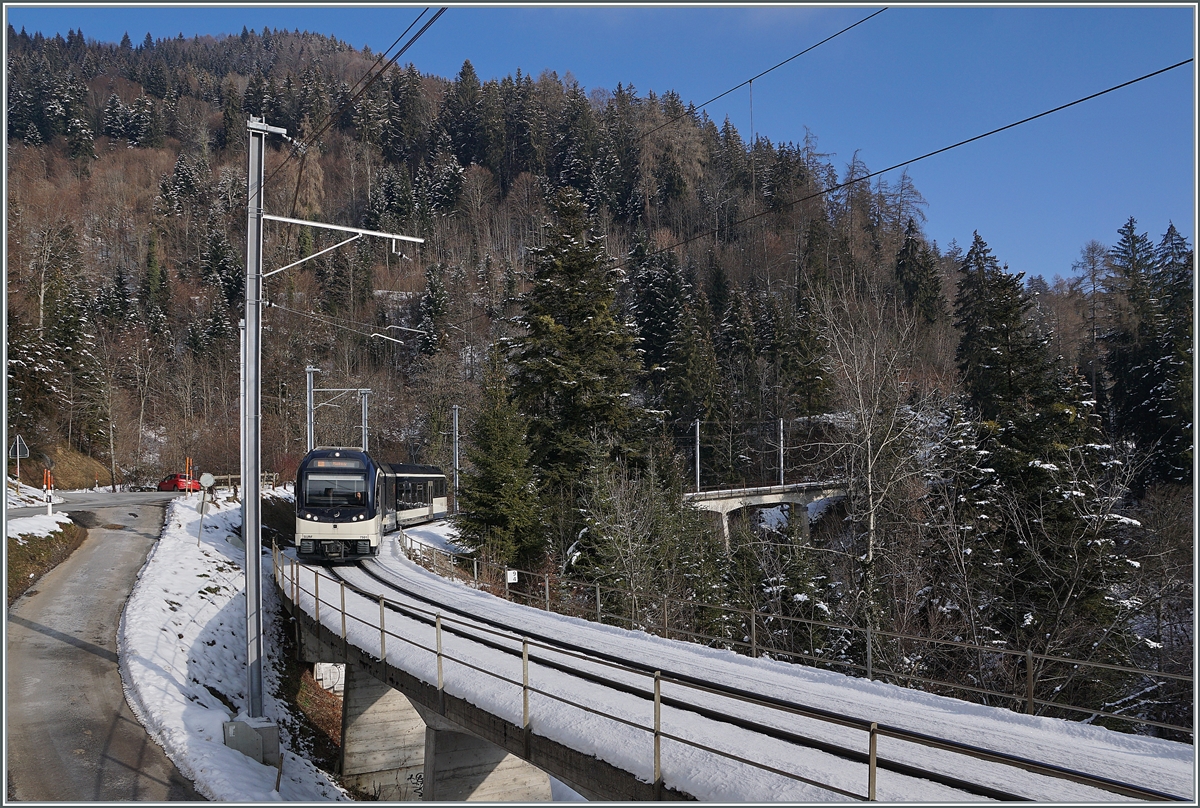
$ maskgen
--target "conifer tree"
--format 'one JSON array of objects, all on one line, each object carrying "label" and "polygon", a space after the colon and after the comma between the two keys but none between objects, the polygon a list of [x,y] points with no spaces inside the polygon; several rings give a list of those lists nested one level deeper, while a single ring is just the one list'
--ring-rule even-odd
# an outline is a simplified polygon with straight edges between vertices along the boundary
[{"label": "conifer tree", "polygon": [[166,319],[168,308],[169,285],[166,270],[159,264],[157,237],[152,227],[148,235],[145,270],[141,291],[145,321],[152,334],[161,334],[166,328]]},{"label": "conifer tree", "polygon": [[469,60],[466,60],[446,96],[441,117],[441,127],[449,135],[452,148],[459,165],[464,166],[483,162],[482,111],[483,96],[479,78]]},{"label": "conifer tree", "polygon": [[546,484],[573,487],[583,475],[599,441],[614,441],[618,455],[627,449],[624,436],[635,415],[629,403],[629,391],[637,369],[631,327],[617,319],[615,307],[616,288],[621,275],[605,255],[602,240],[590,230],[580,193],[569,189],[560,192],[554,203],[555,223],[548,228],[545,245],[532,251],[531,289],[522,297],[522,313],[515,320],[526,332],[513,341],[514,398],[530,419],[530,439],[533,461]]},{"label": "conifer tree", "polygon": [[976,232],[973,243],[959,268],[958,292],[955,311],[961,335],[956,352],[956,361],[972,406],[986,420],[998,420],[1035,401],[1046,390],[1045,357],[1042,343],[1029,329],[1027,318],[1030,304],[1021,287],[1022,274],[1012,274],[1002,267]]},{"label": "conifer tree", "polygon": [[1178,451],[1177,438],[1171,437],[1172,365],[1168,358],[1175,352],[1166,333],[1166,323],[1155,275],[1158,258],[1147,234],[1137,232],[1136,220],[1132,216],[1118,232],[1120,239],[1110,251],[1109,262],[1112,271],[1105,283],[1112,302],[1110,327],[1104,338],[1107,349],[1105,364],[1111,383],[1110,396],[1116,433],[1132,439],[1150,461],[1141,484],[1172,477],[1170,456]]},{"label": "conifer tree", "polygon": [[906,302],[923,316],[926,322],[933,323],[939,319],[944,309],[940,280],[936,270],[936,260],[930,248],[920,236],[915,220],[910,218],[905,229],[903,242],[896,256],[895,273]]},{"label": "conifer tree", "polygon": [[480,551],[493,562],[529,568],[539,565],[546,553],[544,534],[539,528],[537,495],[526,437],[527,422],[510,399],[508,381],[501,352],[492,350],[481,390],[482,399],[478,413],[468,430],[466,455],[469,465],[460,482],[459,511],[453,518],[460,538],[467,546]]},{"label": "conifer tree", "polygon": [[1190,482],[1192,466],[1193,374],[1193,310],[1194,254],[1187,242],[1171,222],[1156,250],[1156,264],[1152,277],[1152,283],[1162,316],[1161,354],[1156,366],[1162,379],[1158,393],[1161,409],[1163,474],[1165,478],[1180,482]]}]

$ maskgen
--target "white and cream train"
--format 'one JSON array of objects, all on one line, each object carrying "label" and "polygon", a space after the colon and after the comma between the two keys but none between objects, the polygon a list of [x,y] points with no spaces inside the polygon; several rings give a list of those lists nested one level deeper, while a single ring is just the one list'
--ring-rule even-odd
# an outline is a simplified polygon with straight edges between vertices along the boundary
[{"label": "white and cream train", "polygon": [[443,517],[447,514],[447,478],[440,468],[426,465],[377,463],[368,453],[356,448],[324,447],[309,452],[299,465],[295,490],[296,516],[295,542],[299,559],[307,561],[332,561],[355,560],[379,554],[382,536],[408,525]]}]

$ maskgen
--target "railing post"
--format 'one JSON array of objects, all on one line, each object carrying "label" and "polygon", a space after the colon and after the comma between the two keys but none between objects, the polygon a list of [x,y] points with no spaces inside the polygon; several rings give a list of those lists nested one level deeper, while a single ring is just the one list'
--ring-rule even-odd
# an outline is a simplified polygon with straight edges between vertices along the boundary
[{"label": "railing post", "polygon": [[602,615],[601,594],[600,583],[595,584],[596,592],[597,622],[598,623],[602,623]]},{"label": "railing post", "polygon": [[437,684],[439,703],[439,712],[444,714],[444,689],[443,666],[441,614],[437,614],[435,618],[436,651],[437,671]]},{"label": "railing post", "polygon": [[757,611],[751,608],[750,613],[750,628],[751,654],[752,658],[757,658],[757,639],[756,637]]},{"label": "railing post", "polygon": [[1026,654],[1026,714],[1034,715],[1035,710],[1034,693],[1035,683],[1034,662],[1032,649],[1027,649]]},{"label": "railing post", "polygon": [[668,597],[664,594],[662,604],[662,626],[663,632],[662,636],[666,639],[669,639],[668,610]]},{"label": "railing post", "polygon": [[655,800],[661,800],[663,787],[661,769],[661,671],[656,671],[654,675],[654,725],[653,760],[655,796]]},{"label": "railing post", "polygon": [[878,727],[876,722],[872,722],[870,726],[869,746],[868,797],[868,801],[876,801],[877,764],[877,733]]},{"label": "railing post", "polygon": [[320,575],[319,571],[314,571],[314,598],[315,602],[314,611],[314,618],[319,630],[320,623],[319,608],[320,601],[319,598],[319,581]]},{"label": "railing post", "polygon": [[379,597],[380,623],[380,635],[381,647],[380,660],[386,663],[386,646],[385,623],[385,600],[382,594]]},{"label": "railing post", "polygon": [[341,622],[341,638],[344,642],[347,638],[346,623],[345,592],[345,582],[340,580],[340,600]]},{"label": "railing post", "polygon": [[528,638],[522,638],[522,672],[523,704],[523,720],[522,724],[524,755],[527,760],[530,756],[531,739],[529,701],[529,653]]},{"label": "railing post", "polygon": [[479,574],[478,569],[478,558],[473,558],[473,581],[477,587],[478,585]]},{"label": "railing post", "polygon": [[545,591],[546,611],[549,612],[551,611],[550,595],[549,576],[547,575],[544,580],[545,586]]},{"label": "railing post", "polygon": [[504,568],[505,590],[505,600],[511,600],[510,596],[508,576],[508,568],[506,567]]}]

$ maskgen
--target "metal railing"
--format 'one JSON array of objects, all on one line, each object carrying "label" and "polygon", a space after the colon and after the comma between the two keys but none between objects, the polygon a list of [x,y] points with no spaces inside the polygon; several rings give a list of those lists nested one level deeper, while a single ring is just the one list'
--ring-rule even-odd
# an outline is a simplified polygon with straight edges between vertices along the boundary
[{"label": "metal railing", "polygon": [[[214,487],[219,488],[241,488],[241,474],[226,474],[224,475],[214,475]],[[278,485],[279,474],[274,472],[263,472],[261,475],[261,487],[275,489]]]},{"label": "metal railing", "polygon": [[[983,704],[999,701],[1032,715],[1040,709],[1115,720],[1193,735],[1193,727],[1113,712],[1102,707],[1070,704],[1036,696],[1039,689],[1061,689],[1053,681],[1075,677],[1080,669],[1105,670],[1158,681],[1186,683],[1190,694],[1193,676],[1020,650],[984,646],[957,640],[931,638],[832,622],[667,597],[640,595],[633,590],[556,577],[552,599],[551,576],[490,563],[471,555],[454,553],[425,544],[402,533],[401,546],[412,560],[432,571],[447,577],[470,578],[473,586],[515,602],[586,619],[656,633],[663,637],[728,648],[755,657],[764,655],[852,672],[870,679],[880,678],[904,686],[920,685],[933,690],[982,697]],[[937,653],[939,662],[948,660],[947,649],[958,649],[991,658],[991,668],[1010,669],[1014,692],[934,678],[914,670],[898,671],[878,665],[874,657],[887,643],[920,645]],[[842,645],[862,647],[863,662],[823,655],[815,639],[818,630],[844,635]],[[707,620],[740,629],[735,636],[715,636],[682,622],[683,616],[701,611],[715,614]],[[777,630],[777,626],[795,627],[808,634],[807,650],[780,647],[771,640],[781,633],[795,639],[797,632]],[[628,612],[618,613],[604,610],[605,600],[628,603]]]},{"label": "metal railing", "polygon": [[[389,658],[408,658],[412,650],[433,656],[436,662],[436,685],[439,701],[445,696],[447,663],[519,689],[522,708],[521,729],[529,733],[534,722],[529,695],[538,695],[557,704],[644,732],[652,742],[649,763],[657,796],[664,787],[662,742],[666,740],[859,801],[876,800],[878,769],[928,779],[996,799],[1018,799],[1022,797],[932,771],[879,757],[876,740],[882,736],[944,752],[984,760],[1141,799],[1179,800],[1183,798],[1157,791],[977,747],[711,683],[682,674],[653,670],[521,636],[519,652],[514,632],[497,630],[436,611],[393,601],[382,594],[350,592],[361,601],[379,604],[377,624],[347,610],[347,584],[321,568],[308,566],[284,555],[277,546],[272,552],[273,575],[279,592],[323,627],[347,641],[354,623],[371,629],[369,635],[358,634],[354,645],[390,666]],[[777,739],[832,754],[854,763],[865,764],[865,791],[858,792],[755,761],[731,751],[708,746],[665,725],[662,709],[664,705],[750,730]],[[644,723],[584,704],[569,693],[552,692],[550,683],[535,681],[531,672],[531,660],[547,671],[569,672],[580,681],[606,687],[621,681],[616,690],[652,701],[652,712]],[[508,677],[493,665],[486,668],[449,652],[443,638],[448,632],[521,658],[521,680]],[[860,742],[841,746],[777,728],[795,724],[778,715],[797,716],[862,733]],[[432,647],[386,628],[388,611],[434,626]],[[739,705],[735,713],[704,705],[716,703],[713,694]],[[750,707],[767,712],[765,722],[748,718]],[[606,678],[586,671],[599,668],[617,674]],[[671,698],[663,698],[663,683],[676,687]],[[629,685],[631,678],[645,682],[641,687]],[[539,659],[531,655],[536,651],[548,652]],[[678,693],[692,693],[692,699],[681,698]]]}]

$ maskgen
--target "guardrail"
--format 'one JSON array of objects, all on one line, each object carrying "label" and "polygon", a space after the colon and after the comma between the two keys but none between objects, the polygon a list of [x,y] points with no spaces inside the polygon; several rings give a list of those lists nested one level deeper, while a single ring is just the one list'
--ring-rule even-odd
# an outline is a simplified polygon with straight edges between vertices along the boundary
[{"label": "guardrail", "polygon": [[[439,700],[445,692],[446,662],[452,662],[472,672],[520,689],[523,731],[530,732],[532,718],[529,695],[536,694],[561,705],[642,731],[651,739],[651,762],[656,795],[663,790],[662,741],[667,740],[858,801],[875,801],[879,769],[927,779],[995,799],[1024,799],[1015,795],[922,768],[881,758],[876,751],[879,736],[1099,788],[1131,798],[1170,801],[1180,797],[1002,753],[711,683],[690,676],[626,664],[594,653],[584,654],[564,646],[521,637],[517,651],[514,633],[497,630],[435,611],[393,601],[381,595],[350,594],[378,605],[378,623],[365,619],[347,610],[347,584],[318,567],[308,566],[285,556],[277,547],[272,550],[273,576],[280,592],[319,624],[338,631],[346,642],[353,623],[371,629],[372,647],[364,647],[361,633],[354,644],[389,665],[389,649],[404,647],[433,656],[436,661],[436,683]],[[664,725],[662,709],[664,705],[827,753],[865,765],[865,791],[861,793],[751,760],[734,752],[705,745]],[[584,667],[531,656],[538,650],[619,673],[610,680],[591,676],[590,681],[647,699],[653,708],[645,723],[608,713],[550,689],[532,678],[530,659],[547,669],[566,671],[588,682]],[[445,633],[460,633],[521,660],[521,681],[509,677],[492,667],[486,668],[449,653],[443,640]],[[863,733],[855,749],[777,728],[791,725],[783,716],[764,721],[747,718],[746,706],[777,715],[798,716]],[[434,626],[432,647],[386,628],[388,610]],[[734,713],[700,705],[715,704],[713,694],[743,706]],[[664,682],[694,695],[692,700],[662,696]],[[644,683],[641,687],[628,685],[631,676]]]},{"label": "guardrail", "polygon": [[[907,686],[915,684],[933,688],[930,692],[969,694],[986,704],[998,699],[1028,714],[1057,710],[1094,718],[1101,717],[1178,732],[1193,737],[1195,728],[1110,711],[1101,707],[1070,704],[1036,696],[1038,689],[1057,692],[1082,669],[1111,671],[1155,680],[1154,689],[1169,681],[1188,685],[1189,701],[1193,676],[1163,672],[1021,650],[989,647],[955,640],[929,638],[850,625],[658,596],[644,596],[630,590],[556,577],[552,599],[551,576],[481,561],[475,556],[448,552],[402,534],[400,544],[410,559],[443,576],[470,578],[474,586],[506,599],[560,613],[654,633],[660,636],[728,648],[755,657],[765,655],[838,669]],[[923,676],[916,672],[898,671],[876,665],[876,651],[888,643],[910,645],[908,656],[923,648],[947,660],[949,648],[987,656],[994,667],[1009,671],[1016,693]],[[845,634],[844,646],[859,645],[865,658],[863,663],[820,655],[814,636],[818,630]],[[737,619],[741,638],[706,634],[683,620],[700,610]],[[772,642],[781,626],[794,626],[808,632],[808,650],[785,649]],[[604,609],[605,600],[628,603],[628,613],[616,613]]]},{"label": "guardrail", "polygon": [[[232,488],[241,486],[241,474],[227,474],[225,475],[214,475],[214,487],[221,488]],[[278,487],[278,473],[272,472],[263,472],[261,475],[261,481],[260,485],[265,488],[268,487],[273,489]]]}]

